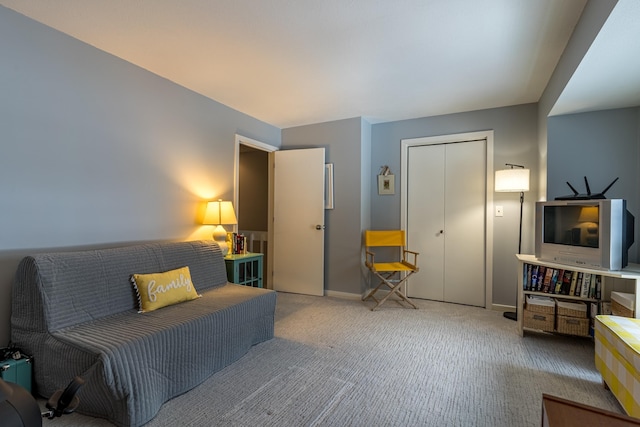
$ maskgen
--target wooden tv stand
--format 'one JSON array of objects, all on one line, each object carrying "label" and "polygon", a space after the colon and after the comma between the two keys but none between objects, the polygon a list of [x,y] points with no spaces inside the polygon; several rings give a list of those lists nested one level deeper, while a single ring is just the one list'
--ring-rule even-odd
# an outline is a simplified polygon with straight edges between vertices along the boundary
[{"label": "wooden tv stand", "polygon": [[[524,254],[517,254],[518,264],[517,276],[518,280],[517,315],[517,328],[520,336],[524,336],[524,328],[523,315],[525,303],[525,296],[530,295],[543,296],[557,299],[589,302],[610,301],[611,290],[635,294],[635,317],[640,318],[640,264],[630,264],[625,268],[621,270],[600,270],[539,260],[534,255]],[[528,291],[524,291],[523,270],[525,264],[537,265],[559,269],[564,269],[586,273],[602,275],[601,299],[585,298],[559,294]]]}]

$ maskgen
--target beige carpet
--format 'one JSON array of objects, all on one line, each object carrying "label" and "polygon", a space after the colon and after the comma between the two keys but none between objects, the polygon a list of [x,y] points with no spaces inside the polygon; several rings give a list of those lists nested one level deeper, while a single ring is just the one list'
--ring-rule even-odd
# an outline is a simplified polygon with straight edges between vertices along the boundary
[{"label": "beige carpet", "polygon": [[[472,307],[417,300],[418,310],[402,308],[393,301],[372,313],[362,301],[279,293],[276,318],[276,338],[253,348],[245,357],[214,375],[197,388],[166,403],[149,427],[172,426],[527,426],[540,426],[542,392],[621,413],[621,409],[614,397],[603,388],[594,364],[593,340],[529,332],[522,338],[516,333],[516,324],[499,313]],[[43,426],[111,426],[106,421],[74,414],[44,422]]]}]

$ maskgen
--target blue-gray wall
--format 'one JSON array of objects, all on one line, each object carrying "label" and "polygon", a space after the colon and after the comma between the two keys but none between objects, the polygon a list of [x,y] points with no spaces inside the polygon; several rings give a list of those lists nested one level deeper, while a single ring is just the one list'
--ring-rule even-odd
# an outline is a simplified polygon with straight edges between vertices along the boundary
[{"label": "blue-gray wall", "polygon": [[[405,139],[490,130],[494,130],[494,147],[493,160],[495,169],[503,169],[505,163],[521,164],[531,169],[532,189],[525,196],[523,243],[523,253],[533,253],[533,236],[526,224],[533,224],[533,204],[535,200],[537,176],[537,104],[531,104],[516,106],[379,124],[373,125],[372,136],[372,146],[371,175],[373,180],[381,165],[389,165],[396,176],[396,193],[392,196],[378,196],[376,187],[372,188],[372,228],[391,228],[400,226],[400,170],[401,140]],[[518,247],[519,215],[519,198],[517,194],[509,193],[494,193],[494,204],[504,205],[504,217],[494,218],[493,277],[493,294],[493,304],[514,306],[517,293],[515,277],[516,261],[514,256]]]},{"label": "blue-gray wall", "polygon": [[[607,198],[621,198],[627,200],[627,208],[636,218],[636,234],[635,241],[639,242],[640,214],[640,175],[638,165],[640,158],[640,108],[637,107],[549,117],[548,124],[547,199],[552,201],[555,197],[573,194],[566,182],[570,182],[581,194],[586,192],[584,177],[588,178],[590,188],[593,193],[603,191],[616,177],[620,178],[606,193]],[[629,255],[630,262],[638,262],[637,242],[631,249]]]},{"label": "blue-gray wall", "polygon": [[0,259],[0,346],[5,345],[9,337],[10,285],[18,260],[27,253],[45,250],[155,240],[180,240],[210,237],[210,228],[196,224],[196,212],[204,199],[233,197],[235,133],[277,146],[282,142],[280,129],[238,112],[0,6]]},{"label": "blue-gray wall", "polygon": [[370,184],[362,181],[369,176],[364,168],[369,166],[370,125],[361,118],[343,120],[284,129],[282,133],[282,149],[325,147],[325,163],[334,163],[334,209],[325,211],[325,290],[338,293],[359,294],[364,293],[364,278],[361,273],[361,241],[362,231],[369,226],[369,196],[363,189],[368,189]]}]

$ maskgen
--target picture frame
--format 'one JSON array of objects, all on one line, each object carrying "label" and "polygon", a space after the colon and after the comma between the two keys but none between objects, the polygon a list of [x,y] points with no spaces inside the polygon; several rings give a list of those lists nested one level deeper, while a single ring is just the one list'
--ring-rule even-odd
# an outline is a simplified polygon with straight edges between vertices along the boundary
[{"label": "picture frame", "polygon": [[334,209],[334,182],[333,163],[326,163],[325,166],[325,188],[324,205],[325,209]]},{"label": "picture frame", "polygon": [[391,195],[395,194],[395,176],[391,174],[386,175],[378,175],[378,195]]}]

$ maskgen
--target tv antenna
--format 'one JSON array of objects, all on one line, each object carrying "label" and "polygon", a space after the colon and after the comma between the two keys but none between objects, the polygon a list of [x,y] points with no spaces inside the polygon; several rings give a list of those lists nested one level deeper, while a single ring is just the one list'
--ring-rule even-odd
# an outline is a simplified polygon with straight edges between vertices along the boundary
[{"label": "tv antenna", "polygon": [[616,177],[602,192],[592,194],[587,177],[584,176],[585,185],[586,189],[586,193],[580,194],[567,180],[566,184],[569,186],[573,193],[573,195],[560,196],[555,198],[555,200],[583,200],[602,199],[606,199],[605,194],[613,185],[620,177]]}]

